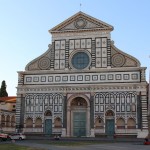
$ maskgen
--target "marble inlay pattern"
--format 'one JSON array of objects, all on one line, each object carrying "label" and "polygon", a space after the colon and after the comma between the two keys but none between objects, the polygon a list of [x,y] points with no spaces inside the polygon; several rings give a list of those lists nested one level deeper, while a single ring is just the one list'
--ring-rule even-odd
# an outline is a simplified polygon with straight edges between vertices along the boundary
[{"label": "marble inlay pattern", "polygon": [[40,59],[38,63],[40,69],[44,70],[50,67],[50,59],[46,57],[44,57]]},{"label": "marble inlay pattern", "polygon": [[83,18],[78,18],[75,22],[75,27],[79,29],[81,29],[85,27],[87,23]]},{"label": "marble inlay pattern", "polygon": [[116,54],[112,56],[112,62],[113,66],[118,67],[120,67],[124,65],[125,61],[125,59],[123,55],[119,54]]}]

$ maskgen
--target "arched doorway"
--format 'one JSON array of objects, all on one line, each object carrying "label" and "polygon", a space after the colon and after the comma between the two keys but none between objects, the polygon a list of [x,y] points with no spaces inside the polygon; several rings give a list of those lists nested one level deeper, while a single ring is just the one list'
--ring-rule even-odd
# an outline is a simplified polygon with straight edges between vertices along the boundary
[{"label": "arched doorway", "polygon": [[90,108],[89,99],[84,95],[75,95],[77,96],[73,96],[68,100],[67,107],[67,136],[81,137],[85,136],[89,136],[90,134]]},{"label": "arched doorway", "polygon": [[115,132],[115,125],[114,116],[114,112],[111,110],[107,110],[105,114],[106,121],[105,126],[105,132],[107,136],[113,136]]},{"label": "arched doorway", "polygon": [[45,134],[50,135],[52,134],[52,114],[50,110],[47,110],[47,112],[46,110],[44,114],[45,118],[44,131]]}]

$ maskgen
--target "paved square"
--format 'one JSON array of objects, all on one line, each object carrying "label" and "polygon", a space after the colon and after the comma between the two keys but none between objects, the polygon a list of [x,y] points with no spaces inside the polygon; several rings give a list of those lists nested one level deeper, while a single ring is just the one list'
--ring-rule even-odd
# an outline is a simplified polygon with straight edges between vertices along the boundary
[{"label": "paved square", "polygon": [[24,146],[28,146],[37,148],[41,148],[47,150],[143,150],[141,149],[146,150],[150,150],[150,145],[142,145],[144,144],[140,142],[136,143],[135,142],[131,143],[124,142],[122,143],[109,143],[101,144],[87,145],[77,146],[79,145],[75,146],[57,146],[46,144],[40,144],[34,143],[27,141],[29,142],[25,141],[27,142],[16,142],[15,144]]}]

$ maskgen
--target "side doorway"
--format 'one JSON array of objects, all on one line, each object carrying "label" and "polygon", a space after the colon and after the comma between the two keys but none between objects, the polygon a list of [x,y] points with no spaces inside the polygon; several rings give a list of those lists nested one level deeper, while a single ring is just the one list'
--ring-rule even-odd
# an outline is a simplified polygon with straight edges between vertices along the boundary
[{"label": "side doorway", "polygon": [[52,119],[46,119],[45,121],[45,125],[44,132],[45,134],[50,135],[52,134]]},{"label": "side doorway", "polygon": [[51,135],[52,133],[52,114],[50,110],[47,110],[44,115],[45,116],[44,127],[44,133],[47,135]]},{"label": "side doorway", "polygon": [[113,136],[115,132],[115,124],[114,126],[115,122],[114,124],[114,119],[106,119],[105,132],[109,138],[109,136]]},{"label": "side doorway", "polygon": [[115,131],[115,123],[114,116],[115,116],[113,111],[112,110],[108,110],[107,112],[106,110],[105,119],[106,119],[105,122],[105,133],[108,137],[112,137],[114,135]]}]

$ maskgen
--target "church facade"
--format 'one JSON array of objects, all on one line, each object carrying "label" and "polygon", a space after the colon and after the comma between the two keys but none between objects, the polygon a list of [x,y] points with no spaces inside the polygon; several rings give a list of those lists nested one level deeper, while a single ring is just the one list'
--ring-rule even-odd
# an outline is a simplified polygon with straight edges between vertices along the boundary
[{"label": "church facade", "polygon": [[134,135],[138,137],[143,137],[147,135],[148,129],[147,112],[148,114],[147,84],[145,76],[146,67],[142,67],[139,61],[134,57],[120,50],[116,47],[111,39],[111,31],[113,31],[113,26],[90,16],[82,12],[77,13],[48,31],[52,36],[52,40],[46,52],[26,65],[25,71],[18,71],[17,101],[16,106],[16,128],[26,133],[47,134],[45,135],[59,134],[64,137],[92,137],[104,135],[111,136],[115,134],[118,135]]}]

